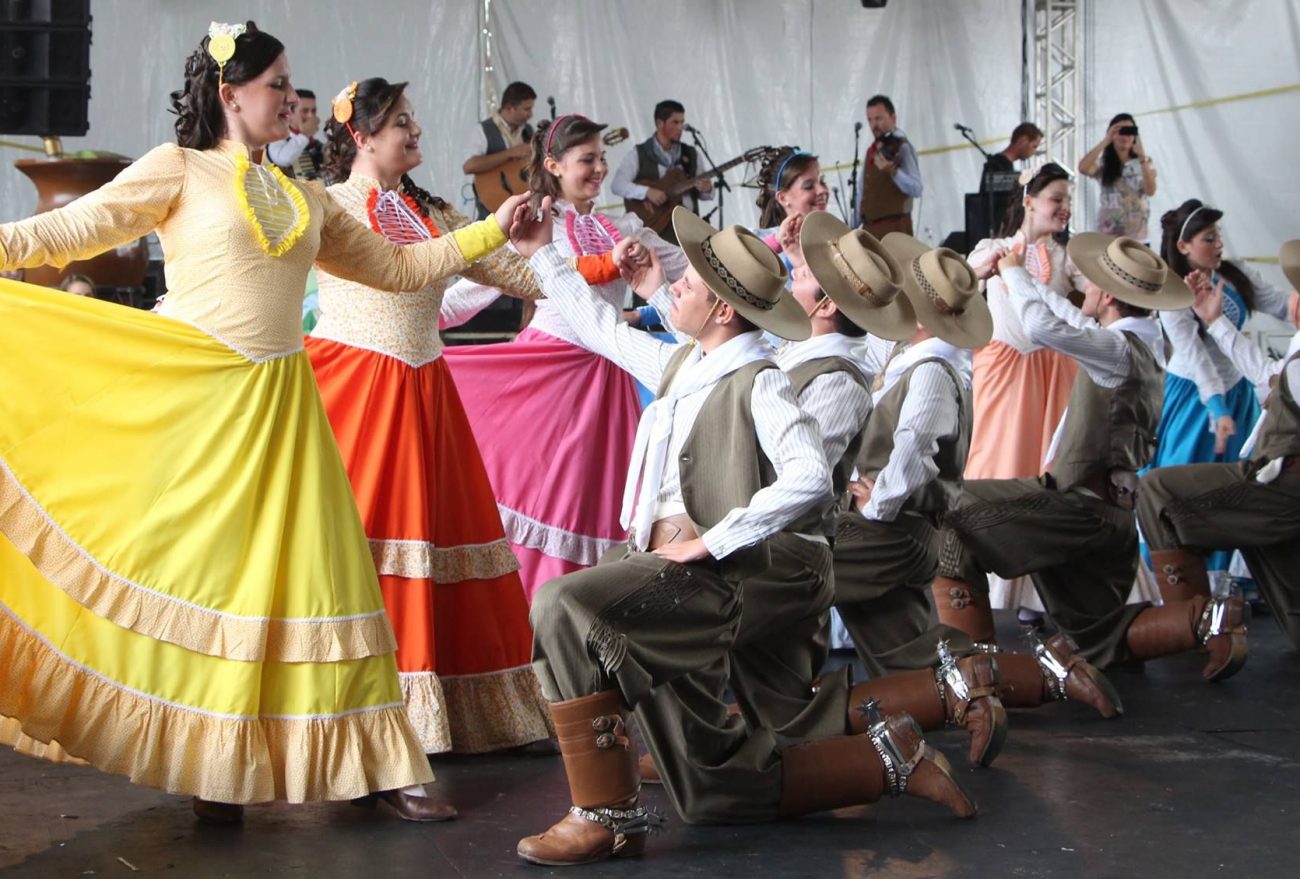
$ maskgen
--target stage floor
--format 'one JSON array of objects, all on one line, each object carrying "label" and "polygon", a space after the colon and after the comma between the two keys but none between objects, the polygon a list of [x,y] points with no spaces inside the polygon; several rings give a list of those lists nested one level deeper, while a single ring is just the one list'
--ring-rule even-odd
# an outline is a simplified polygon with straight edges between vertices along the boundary
[{"label": "stage floor", "polygon": [[[1202,683],[1196,655],[1149,663],[1145,672],[1112,675],[1128,710],[1121,719],[1105,722],[1076,704],[1053,704],[1035,712],[1012,712],[1009,742],[992,770],[970,769],[964,757],[965,735],[952,731],[933,735],[981,806],[981,816],[963,822],[922,801],[906,798],[777,824],[736,827],[688,827],[676,818],[661,791],[650,789],[646,799],[672,816],[667,831],[654,837],[645,858],[555,871],[518,862],[515,841],[559,818],[570,803],[559,757],[517,755],[435,758],[436,790],[460,807],[460,820],[445,824],[407,825],[343,804],[250,806],[243,827],[213,828],[196,825],[187,799],[143,789],[85,768],[55,766],[0,752],[0,874],[17,877],[126,877],[139,874],[185,877],[344,877],[641,876],[972,877],[1294,877],[1300,797],[1300,660],[1269,618],[1253,622],[1250,661],[1237,677],[1219,686]],[[1012,643],[1015,625],[1005,619],[1003,643]]]}]

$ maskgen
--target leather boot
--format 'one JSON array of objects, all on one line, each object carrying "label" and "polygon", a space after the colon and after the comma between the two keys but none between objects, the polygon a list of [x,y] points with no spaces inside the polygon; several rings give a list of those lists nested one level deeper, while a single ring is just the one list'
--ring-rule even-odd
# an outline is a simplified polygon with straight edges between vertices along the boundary
[{"label": "leather boot", "polygon": [[400,820],[424,823],[450,820],[456,817],[458,813],[454,806],[425,797],[409,794],[401,790],[385,790],[352,800],[354,806],[371,809],[381,806]]},{"label": "leather boot", "polygon": [[941,664],[934,669],[893,673],[855,685],[850,693],[847,726],[849,733],[865,733],[869,724],[863,707],[873,698],[879,701],[881,711],[886,714],[901,712],[910,714],[923,731],[939,730],[949,726],[963,726],[970,735],[969,760],[980,766],[990,766],[1004,744],[1007,728],[1006,712],[996,692],[998,684],[998,663],[992,654],[979,653],[954,661],[944,645],[940,645]]},{"label": "leather boot", "polygon": [[640,756],[638,763],[638,768],[642,784],[653,784],[662,785],[662,778],[659,774],[652,754],[647,753]]},{"label": "leather boot", "polygon": [[901,713],[880,717],[874,701],[871,708],[874,718],[866,734],[835,737],[807,742],[782,751],[783,784],[781,814],[788,817],[878,801],[883,795],[899,796],[905,794],[929,800],[946,807],[960,817],[973,817],[977,811],[975,803],[954,778],[946,758],[926,744],[916,723],[909,715]]},{"label": "leather boot", "polygon": [[1241,669],[1248,656],[1244,603],[1241,597],[1235,595],[1225,598],[1209,598],[1204,596],[1145,609],[1136,617],[1126,633],[1127,645],[1138,659],[1148,659],[1172,655],[1204,646],[1210,656],[1201,674],[1208,681],[1225,680]]},{"label": "leather boot", "polygon": [[592,695],[549,704],[574,803],[567,815],[544,833],[522,839],[516,848],[520,858],[542,865],[569,865],[596,862],[615,856],[639,856],[644,850],[646,833],[664,822],[661,816],[638,805],[639,783],[637,761],[626,734],[621,693],[612,689]]},{"label": "leather boot", "polygon": [[1203,557],[1184,549],[1150,550],[1151,564],[1163,603],[1191,600],[1199,596],[1209,597],[1210,589]]},{"label": "leather boot", "polygon": [[242,822],[244,814],[244,805],[234,804],[205,800],[194,796],[192,805],[193,811],[197,819],[203,823],[213,825],[230,825]]},{"label": "leather boot", "polygon": [[931,588],[933,601],[939,622],[965,633],[979,644],[996,645],[996,635],[987,587],[982,590],[974,590],[967,581],[940,576],[935,579]]},{"label": "leather boot", "polygon": [[1007,708],[1037,708],[1046,701],[1067,700],[1081,702],[1095,708],[1103,718],[1112,718],[1123,713],[1122,701],[1113,686],[1101,671],[1077,654],[1078,647],[1068,635],[1059,633],[1036,645],[1034,654],[998,653],[998,660],[1001,677],[1000,697]]}]

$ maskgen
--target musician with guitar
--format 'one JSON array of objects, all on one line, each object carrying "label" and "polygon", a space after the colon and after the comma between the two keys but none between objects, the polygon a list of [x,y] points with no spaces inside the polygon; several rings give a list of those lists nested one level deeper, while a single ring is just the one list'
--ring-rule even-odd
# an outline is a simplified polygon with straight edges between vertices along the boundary
[{"label": "musician with guitar", "polygon": [[[666,240],[675,243],[672,227],[668,220],[674,207],[685,199],[687,207],[698,213],[698,201],[712,199],[713,183],[711,176],[699,176],[699,161],[696,149],[680,142],[685,128],[685,108],[679,101],[669,99],[661,101],[654,108],[655,134],[640,144],[623,159],[615,173],[611,186],[613,193],[625,199],[629,210],[638,214],[646,224]],[[661,218],[662,222],[652,222],[652,217]]]},{"label": "musician with guitar", "polygon": [[502,94],[500,107],[497,112],[480,122],[476,136],[479,151],[464,161],[463,173],[475,176],[474,188],[478,202],[478,218],[485,217],[511,196],[528,190],[524,176],[531,154],[532,127],[528,123],[532,116],[536,97],[535,89],[525,83],[517,81],[509,84]]}]

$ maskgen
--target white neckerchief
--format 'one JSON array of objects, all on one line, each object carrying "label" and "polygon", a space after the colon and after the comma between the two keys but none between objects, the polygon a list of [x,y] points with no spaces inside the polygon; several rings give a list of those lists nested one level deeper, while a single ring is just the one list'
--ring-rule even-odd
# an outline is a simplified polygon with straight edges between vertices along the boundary
[{"label": "white neckerchief", "polygon": [[782,370],[788,372],[799,365],[814,360],[832,357],[840,357],[851,362],[869,383],[874,377],[860,354],[861,339],[852,338],[839,333],[830,333],[824,335],[814,336],[805,341],[786,344],[776,352],[775,360]]},{"label": "white neckerchief", "polygon": [[971,369],[969,351],[955,346],[937,337],[931,337],[913,345],[903,352],[890,360],[886,367],[883,386],[873,394],[873,404],[877,404],[884,395],[889,392],[901,377],[918,362],[928,359],[942,359],[956,370],[965,385],[969,386]]},{"label": "white neckerchief", "polygon": [[650,404],[643,413],[638,426],[624,493],[620,522],[622,527],[631,529],[638,551],[647,548],[673,430],[675,406],[680,399],[714,385],[733,372],[755,361],[773,358],[772,349],[759,332],[749,332],[727,341],[706,356],[697,346],[687,356],[664,395]]},{"label": "white neckerchief", "polygon": [[[1161,326],[1154,317],[1123,317],[1104,328],[1118,334],[1127,330],[1138,337],[1151,351],[1158,365],[1163,369],[1165,365],[1164,342]],[[1056,427],[1043,462],[1043,469],[1047,470],[1052,462],[1063,438],[1065,424],[1069,412],[1068,405]]]}]

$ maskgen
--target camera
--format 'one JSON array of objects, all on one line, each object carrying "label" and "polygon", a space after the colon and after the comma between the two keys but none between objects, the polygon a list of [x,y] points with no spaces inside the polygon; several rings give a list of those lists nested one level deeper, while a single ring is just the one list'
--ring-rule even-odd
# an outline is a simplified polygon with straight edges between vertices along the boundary
[{"label": "camera", "polygon": [[1118,128],[1118,134],[1128,136],[1137,136],[1139,132],[1138,126],[1134,125],[1129,125]]}]

